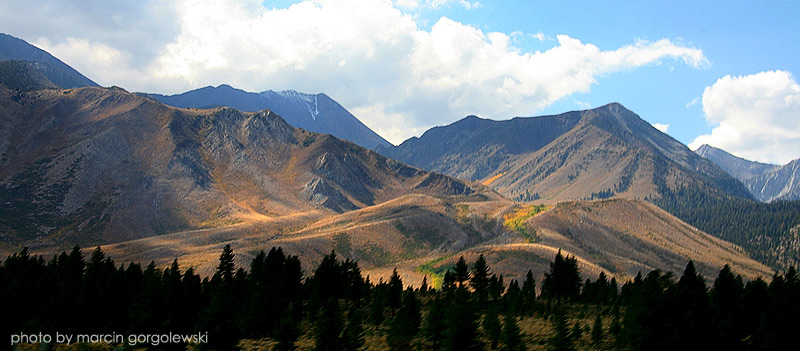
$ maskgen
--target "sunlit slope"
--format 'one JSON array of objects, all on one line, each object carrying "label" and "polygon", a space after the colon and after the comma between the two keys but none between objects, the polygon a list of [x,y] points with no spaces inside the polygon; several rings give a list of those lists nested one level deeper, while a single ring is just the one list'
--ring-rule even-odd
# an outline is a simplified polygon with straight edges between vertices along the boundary
[{"label": "sunlit slope", "polygon": [[646,273],[653,269],[681,272],[689,259],[693,259],[701,273],[711,280],[723,265],[728,264],[746,277],[770,276],[770,269],[748,257],[739,247],[712,237],[689,226],[660,209],[643,201],[618,200],[561,203],[525,219],[521,224],[532,237],[507,224],[506,219],[522,208],[510,201],[479,194],[469,197],[436,197],[419,194],[405,196],[373,206],[333,216],[311,213],[209,230],[176,233],[103,247],[110,255],[125,261],[155,261],[164,266],[177,256],[184,265],[194,266],[207,275],[213,273],[220,250],[227,243],[237,251],[240,264],[247,264],[255,253],[277,245],[302,258],[308,273],[324,255],[334,249],[340,256],[358,260],[362,268],[375,280],[388,277],[396,267],[408,282],[419,284],[426,275],[432,283],[462,255],[470,262],[484,253],[495,272],[509,279],[521,279],[530,268],[539,276],[550,268],[548,264],[558,250],[577,257],[585,277],[596,277],[601,271],[622,281],[632,278],[639,271]]}]

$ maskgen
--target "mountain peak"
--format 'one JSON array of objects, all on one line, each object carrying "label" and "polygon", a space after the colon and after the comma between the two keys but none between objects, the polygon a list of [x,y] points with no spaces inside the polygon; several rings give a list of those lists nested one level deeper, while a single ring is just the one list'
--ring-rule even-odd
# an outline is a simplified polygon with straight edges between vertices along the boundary
[{"label": "mountain peak", "polygon": [[0,61],[18,60],[44,64],[35,67],[53,83],[60,88],[74,88],[90,86],[99,86],[94,82],[60,60],[47,52],[20,39],[7,34],[0,33]]},{"label": "mountain peak", "polygon": [[638,198],[657,197],[669,190],[675,190],[688,184],[734,196],[749,197],[747,190],[739,183],[710,162],[693,153],[684,145],[656,129],[619,103],[611,103],[591,110],[567,112],[559,115],[519,118],[501,121],[485,120],[475,117],[468,117],[448,126],[432,128],[424,133],[420,138],[404,142],[390,155],[402,161],[421,168],[476,181],[492,179],[492,187],[510,198],[525,201],[557,201],[617,197]]}]

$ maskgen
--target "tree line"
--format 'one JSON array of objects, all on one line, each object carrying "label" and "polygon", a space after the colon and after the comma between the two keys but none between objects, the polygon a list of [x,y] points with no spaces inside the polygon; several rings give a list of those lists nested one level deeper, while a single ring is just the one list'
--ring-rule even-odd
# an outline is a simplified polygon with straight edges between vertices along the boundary
[{"label": "tree line", "polygon": [[694,185],[673,191],[665,187],[661,189],[662,196],[657,198],[648,198],[651,202],[697,228],[715,236],[743,247],[752,258],[778,269],[787,269],[800,263],[800,245],[790,232],[800,224],[800,201],[777,200],[767,203],[762,203],[754,200],[720,195],[710,195]]},{"label": "tree line", "polygon": [[[208,332],[208,343],[191,347],[213,350],[232,350],[243,340],[268,340],[275,350],[295,350],[302,344],[317,350],[360,350],[379,343],[389,350],[516,350],[539,349],[562,350],[671,350],[679,348],[700,349],[757,350],[789,349],[800,326],[800,279],[794,267],[774,275],[769,283],[760,278],[746,282],[726,265],[709,285],[690,261],[680,277],[656,269],[622,284],[602,273],[595,279],[583,280],[575,257],[557,253],[538,288],[534,273],[529,270],[524,279],[505,282],[503,276],[493,273],[482,254],[470,265],[462,256],[444,276],[441,287],[433,288],[424,280],[418,288],[405,285],[396,270],[387,281],[372,282],[362,274],[356,261],[340,258],[332,250],[309,275],[304,275],[299,257],[285,254],[280,247],[256,254],[248,269],[235,266],[233,249],[224,247],[214,276],[202,278],[191,268],[182,270],[177,259],[167,268],[159,270],[153,262],[145,267],[137,263],[118,265],[97,247],[86,260],[79,246],[46,260],[23,249],[0,262],[0,331],[5,338],[0,348],[6,348],[11,333],[44,333],[139,334]],[[151,349],[184,350],[190,345],[164,344]]]}]

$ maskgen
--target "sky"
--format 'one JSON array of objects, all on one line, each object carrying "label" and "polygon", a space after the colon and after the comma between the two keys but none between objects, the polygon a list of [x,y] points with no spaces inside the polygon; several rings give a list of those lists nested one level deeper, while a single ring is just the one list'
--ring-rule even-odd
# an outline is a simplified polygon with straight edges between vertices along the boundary
[{"label": "sky", "polygon": [[103,86],[120,86],[130,91],[175,94],[203,87],[226,84],[249,91],[284,90],[327,94],[394,145],[437,125],[447,125],[469,115],[499,120],[522,116],[539,116],[597,107],[617,101],[662,131],[693,148],[706,143],[750,160],[783,164],[800,157],[800,86],[795,75],[800,71],[800,27],[797,23],[800,1],[661,1],[317,0],[312,1],[90,0],[0,0],[0,30],[44,49]]}]

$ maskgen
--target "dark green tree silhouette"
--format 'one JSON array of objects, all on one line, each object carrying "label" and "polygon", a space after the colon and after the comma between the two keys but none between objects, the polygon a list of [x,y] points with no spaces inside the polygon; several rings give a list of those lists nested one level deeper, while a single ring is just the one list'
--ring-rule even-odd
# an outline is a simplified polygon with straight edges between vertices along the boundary
[{"label": "dark green tree silhouette", "polygon": [[386,302],[388,306],[392,311],[393,316],[395,312],[400,306],[402,301],[403,291],[403,285],[402,280],[399,275],[396,268],[393,271],[388,284],[388,289],[386,297]]},{"label": "dark green tree silhouette", "polygon": [[277,342],[274,348],[275,351],[293,351],[298,348],[296,343],[300,336],[301,332],[298,326],[298,321],[294,318],[294,314],[292,313],[291,308],[287,308],[281,313],[281,317],[278,328],[275,334],[275,338]]},{"label": "dark green tree silhouette", "polygon": [[354,308],[349,311],[347,319],[347,323],[342,333],[342,351],[356,351],[362,349],[365,344],[365,332],[362,323],[362,319],[360,310]]},{"label": "dark green tree silhouette", "polygon": [[432,350],[436,351],[440,349],[446,328],[445,320],[446,316],[446,310],[449,306],[444,298],[436,297],[428,302],[428,313],[423,328],[423,334],[430,345]]},{"label": "dark green tree silhouette", "polygon": [[468,290],[464,287],[459,287],[453,293],[452,302],[446,312],[445,323],[446,328],[443,334],[443,341],[442,345],[444,350],[453,351],[467,351],[482,350],[483,346],[479,338],[479,316],[474,305],[469,303],[470,298]]},{"label": "dark green tree silhouette", "polygon": [[470,277],[470,273],[467,265],[465,260],[463,256],[460,256],[453,270],[455,274],[455,280],[458,284],[459,287],[462,287],[466,281],[468,281]]},{"label": "dark green tree silhouette", "polygon": [[390,324],[386,339],[389,349],[395,351],[407,350],[411,349],[411,345],[412,341],[419,331],[419,327],[421,322],[420,306],[413,290],[409,289],[404,292],[402,304]]},{"label": "dark green tree silhouette", "polygon": [[603,328],[602,319],[599,313],[595,319],[591,332],[592,343],[596,346],[601,345],[603,338]]},{"label": "dark green tree silhouette", "polygon": [[537,296],[536,295],[536,280],[534,277],[533,273],[530,269],[527,273],[521,289],[521,295],[522,299],[523,307],[527,314],[532,314],[534,310],[536,303]]},{"label": "dark green tree silhouette", "polygon": [[342,332],[344,327],[342,317],[337,299],[329,299],[322,307],[320,311],[314,327],[315,350],[322,351],[337,351],[342,349]]},{"label": "dark green tree silhouette", "polygon": [[474,263],[472,273],[470,279],[470,283],[477,301],[478,306],[481,310],[484,308],[488,299],[489,291],[489,267],[483,254],[480,254]]},{"label": "dark green tree silhouette", "polygon": [[229,244],[226,244],[220,256],[216,274],[225,281],[231,281],[233,277],[235,270],[235,264],[234,259],[235,255]]},{"label": "dark green tree silhouette", "polygon": [[697,273],[693,261],[690,260],[676,286],[676,290],[673,296],[666,297],[677,307],[672,310],[674,324],[672,337],[675,346],[685,345],[690,342],[702,349],[711,348],[709,335],[714,335],[708,305],[708,294],[704,279]]},{"label": "dark green tree silhouette", "polygon": [[503,319],[502,342],[501,350],[506,351],[525,351],[526,349],[516,318],[511,314],[506,314]]},{"label": "dark green tree silhouette", "polygon": [[498,309],[498,305],[493,304],[486,308],[486,312],[483,319],[482,324],[484,334],[487,340],[489,340],[491,350],[497,349],[499,344],[502,332],[502,326],[499,318]]},{"label": "dark green tree silhouette", "polygon": [[554,333],[549,342],[552,350],[559,351],[575,351],[573,335],[570,330],[563,308],[557,308],[552,316],[552,320],[554,331]]},{"label": "dark green tree silhouette", "polygon": [[570,256],[564,257],[559,250],[554,259],[550,264],[550,271],[545,273],[545,277],[542,283],[542,295],[551,299],[556,299],[559,303],[563,300],[571,301],[578,298],[580,293],[581,283],[580,273],[577,262],[577,258]]}]

